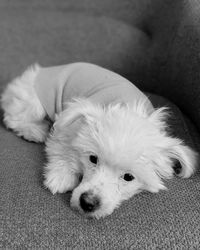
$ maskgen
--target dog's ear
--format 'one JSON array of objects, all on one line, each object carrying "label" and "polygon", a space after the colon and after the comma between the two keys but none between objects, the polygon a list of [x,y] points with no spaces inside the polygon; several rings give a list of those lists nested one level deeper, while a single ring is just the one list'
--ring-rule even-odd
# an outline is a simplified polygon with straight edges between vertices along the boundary
[{"label": "dog's ear", "polygon": [[[159,146],[158,151],[157,149],[149,166],[150,171],[145,173],[145,189],[151,192],[158,192],[159,190],[166,189],[162,180],[169,179],[173,177],[174,173],[183,178],[189,178],[194,172],[196,168],[198,161],[198,154],[192,149],[184,144],[180,139],[168,137],[166,136],[162,141],[162,142]],[[179,166],[175,165],[175,161],[179,161]]]},{"label": "dog's ear", "polygon": [[[173,138],[168,135],[166,131],[167,126],[166,119],[170,114],[167,107],[163,107],[156,110],[148,117],[149,121],[159,128],[163,136],[163,140],[161,140],[160,148],[162,148],[161,153],[165,159],[166,158],[172,161],[178,161],[180,164],[178,176],[185,178],[187,178],[191,176],[195,170],[198,160],[198,153],[197,153],[192,149],[184,144],[183,141],[177,138]],[[163,167],[161,166],[159,171],[163,172],[162,171]],[[160,174],[163,175],[162,173]]]},{"label": "dog's ear", "polygon": [[[196,152],[188,146],[185,145],[182,140],[181,140],[177,138],[173,138],[166,135],[159,147],[159,154],[156,158],[155,161],[155,165],[158,167],[155,167],[155,171],[164,179],[172,177],[174,173],[183,178],[189,178],[194,172],[196,168],[198,161],[199,157],[197,152]],[[176,162],[180,163],[177,167]]]},{"label": "dog's ear", "polygon": [[87,99],[83,98],[76,98],[71,101],[72,102],[67,103],[67,107],[61,114],[56,117],[56,121],[55,122],[54,127],[61,127],[61,128],[69,126],[78,121],[82,118],[89,123],[92,122],[93,122],[98,119],[98,118],[103,111],[103,109],[97,104],[92,103],[92,102]]},{"label": "dog's ear", "polygon": [[170,142],[165,153],[170,158],[179,162],[180,164],[180,166],[178,172],[176,173],[175,164],[174,164],[173,168],[174,166],[175,173],[179,176],[183,178],[189,178],[194,172],[196,168],[197,164],[199,160],[199,156],[197,152],[196,152],[188,146],[185,145],[180,139],[174,138],[170,138],[169,141]]}]

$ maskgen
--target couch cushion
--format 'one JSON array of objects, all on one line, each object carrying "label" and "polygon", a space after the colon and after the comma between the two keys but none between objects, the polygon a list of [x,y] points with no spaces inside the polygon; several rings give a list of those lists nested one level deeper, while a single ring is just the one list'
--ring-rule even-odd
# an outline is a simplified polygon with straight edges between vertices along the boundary
[{"label": "couch cushion", "polygon": [[[27,248],[46,249],[62,249],[67,248],[72,249],[154,249],[158,247],[161,249],[172,249],[176,247],[187,249],[197,247],[199,243],[200,217],[200,202],[198,193],[200,188],[200,184],[199,175],[195,175],[189,179],[183,179],[175,178],[166,182],[169,191],[162,191],[157,194],[152,194],[147,192],[138,194],[128,201],[124,202],[120,208],[115,210],[113,214],[103,219],[98,220],[85,218],[76,212],[72,211],[69,205],[70,193],[53,195],[47,190],[43,188],[42,180],[43,165],[45,161],[43,149],[43,145],[28,142],[18,137],[10,131],[6,130],[1,122],[0,129],[0,136],[1,140],[0,147],[0,205],[0,248],[5,249]],[[178,108],[164,99],[154,95],[150,95],[150,98],[156,107],[165,105],[170,106],[173,112],[169,121],[173,134],[183,138],[186,142],[194,147],[199,147],[200,143],[199,136],[194,127],[181,113]]]},{"label": "couch cushion", "polygon": [[[93,0],[81,4],[81,0],[76,5],[76,1],[65,1],[61,0],[59,5],[54,1],[50,1],[46,4],[38,0],[29,2],[32,4],[26,4],[26,1],[21,0],[16,4],[9,4],[7,1],[0,4],[0,31],[1,35],[0,44],[1,53],[0,62],[1,74],[0,78],[1,82],[1,86],[24,70],[30,64],[37,62],[44,66],[62,64],[78,61],[86,61],[95,63],[111,69],[126,76],[133,75],[132,80],[142,81],[145,75],[144,66],[148,58],[146,55],[149,44],[149,39],[147,35],[139,29],[131,25],[130,21],[130,9],[127,4],[120,4],[121,0],[114,6],[120,10],[116,17],[112,16],[116,13],[108,8],[113,5],[113,0],[104,1],[105,4],[97,4],[102,1],[95,1],[97,5],[92,4]],[[123,16],[129,16],[129,22],[115,18]]]}]

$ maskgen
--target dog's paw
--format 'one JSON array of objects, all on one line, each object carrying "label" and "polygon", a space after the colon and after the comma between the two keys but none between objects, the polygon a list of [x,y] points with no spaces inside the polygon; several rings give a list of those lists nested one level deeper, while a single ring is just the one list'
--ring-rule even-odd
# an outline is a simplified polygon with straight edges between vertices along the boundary
[{"label": "dog's paw", "polygon": [[79,175],[74,173],[71,173],[68,169],[67,171],[66,165],[64,169],[62,169],[56,168],[49,171],[49,170],[45,173],[45,177],[44,186],[49,189],[52,193],[52,194],[59,193],[63,193],[69,191],[71,191],[79,184],[80,180]]}]

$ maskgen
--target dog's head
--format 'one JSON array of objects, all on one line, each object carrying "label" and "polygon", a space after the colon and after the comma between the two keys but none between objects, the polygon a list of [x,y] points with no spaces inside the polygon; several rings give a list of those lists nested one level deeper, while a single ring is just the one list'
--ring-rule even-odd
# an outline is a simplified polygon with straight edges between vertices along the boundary
[{"label": "dog's head", "polygon": [[[122,201],[128,199],[143,190],[147,190],[154,193],[166,188],[162,180],[173,176],[174,170],[173,168],[174,160],[178,160],[182,167],[179,175],[182,177],[188,177],[193,173],[196,162],[196,153],[188,147],[179,139],[170,137],[166,132],[166,126],[164,119],[167,113],[165,108],[158,109],[149,114],[145,103],[137,103],[131,106],[118,104],[112,105],[105,107],[93,104],[87,100],[78,99],[70,103],[63,120],[61,122],[64,127],[70,129],[74,137],[70,141],[76,160],[80,167],[83,177],[81,183],[73,190],[71,201],[71,205],[88,215],[98,218],[112,213],[115,208],[119,206]],[[79,126],[73,126],[77,120]]]}]

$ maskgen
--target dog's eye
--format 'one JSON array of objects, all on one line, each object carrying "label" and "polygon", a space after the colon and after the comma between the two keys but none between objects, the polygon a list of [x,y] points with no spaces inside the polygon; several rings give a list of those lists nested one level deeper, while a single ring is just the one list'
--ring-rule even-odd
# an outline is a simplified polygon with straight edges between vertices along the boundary
[{"label": "dog's eye", "polygon": [[89,158],[90,162],[96,165],[98,162],[98,157],[95,155],[90,155]]},{"label": "dog's eye", "polygon": [[125,173],[123,176],[123,179],[126,181],[131,181],[135,178],[134,177],[133,175],[129,173]]}]

